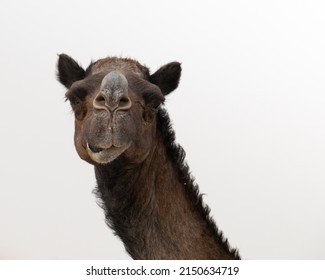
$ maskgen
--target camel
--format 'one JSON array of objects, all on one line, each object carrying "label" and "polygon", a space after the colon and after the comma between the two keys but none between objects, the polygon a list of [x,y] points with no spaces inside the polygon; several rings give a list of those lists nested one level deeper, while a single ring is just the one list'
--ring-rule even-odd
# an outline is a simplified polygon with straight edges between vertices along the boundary
[{"label": "camel", "polygon": [[59,54],[57,70],[58,79],[67,89],[65,96],[70,102],[75,118],[75,130],[74,141],[77,152],[81,158],[94,166],[97,186],[94,191],[99,200],[99,204],[104,209],[106,223],[122,241],[128,254],[134,259],[240,259],[238,250],[231,248],[228,241],[211,218],[209,207],[204,203],[198,187],[189,171],[183,148],[175,142],[175,135],[167,112],[164,106],[165,97],[177,88],[181,74],[181,64],[177,62],[168,63],[151,75],[147,67],[130,58],[108,57],[93,62],[85,69],[67,54]]}]

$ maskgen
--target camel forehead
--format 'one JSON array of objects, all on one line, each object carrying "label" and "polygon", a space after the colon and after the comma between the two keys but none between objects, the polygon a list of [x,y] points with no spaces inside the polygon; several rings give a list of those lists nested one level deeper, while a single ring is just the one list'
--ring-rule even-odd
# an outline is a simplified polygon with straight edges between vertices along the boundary
[{"label": "camel forehead", "polygon": [[100,73],[107,73],[111,71],[116,70],[126,74],[127,73],[131,73],[145,79],[148,79],[149,75],[149,71],[147,67],[143,66],[138,62],[135,60],[126,58],[108,57],[107,58],[101,59],[95,62],[91,67],[91,74],[94,75]]}]

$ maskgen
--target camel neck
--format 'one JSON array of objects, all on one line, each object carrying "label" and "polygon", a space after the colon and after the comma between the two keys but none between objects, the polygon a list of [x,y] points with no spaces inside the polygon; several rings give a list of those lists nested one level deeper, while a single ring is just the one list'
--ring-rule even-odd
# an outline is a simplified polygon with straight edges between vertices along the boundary
[{"label": "camel neck", "polygon": [[143,163],[130,169],[124,169],[119,165],[104,166],[95,168],[98,187],[98,196],[102,199],[108,225],[113,229],[122,240],[126,249],[134,259],[231,259],[238,258],[236,252],[230,249],[227,242],[219,232],[209,216],[208,211],[202,204],[201,197],[198,193],[197,187],[193,185],[193,181],[186,177],[169,157],[164,146],[161,141]]}]

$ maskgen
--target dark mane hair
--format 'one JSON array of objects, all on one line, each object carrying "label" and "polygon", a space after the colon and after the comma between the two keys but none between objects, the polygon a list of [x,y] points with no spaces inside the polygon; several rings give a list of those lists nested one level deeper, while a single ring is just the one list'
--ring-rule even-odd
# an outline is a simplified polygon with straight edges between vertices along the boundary
[{"label": "dark mane hair", "polygon": [[196,206],[197,210],[200,214],[203,219],[207,221],[208,227],[207,227],[215,238],[217,242],[221,244],[225,250],[230,252],[235,259],[239,260],[240,258],[239,254],[237,249],[232,249],[229,244],[228,239],[224,237],[223,232],[219,230],[210,215],[210,208],[203,201],[203,195],[199,191],[199,187],[195,181],[194,177],[190,173],[189,167],[185,160],[185,156],[186,154],[183,148],[175,141],[176,137],[168,114],[164,108],[160,107],[157,114],[157,127],[161,134],[162,135],[167,154],[171,160],[177,173],[180,180],[185,188],[186,188],[190,198]]}]

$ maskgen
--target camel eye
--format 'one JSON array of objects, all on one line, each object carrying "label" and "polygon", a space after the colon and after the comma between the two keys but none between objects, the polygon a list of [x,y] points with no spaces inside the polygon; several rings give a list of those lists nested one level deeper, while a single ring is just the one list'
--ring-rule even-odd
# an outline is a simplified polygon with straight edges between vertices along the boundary
[{"label": "camel eye", "polygon": [[83,87],[79,86],[72,86],[70,90],[66,93],[66,97],[71,103],[72,106],[75,103],[80,102],[85,99],[88,93],[87,89]]},{"label": "camel eye", "polygon": [[82,88],[78,87],[79,88],[73,88],[69,91],[67,92],[66,97],[70,102],[71,105],[74,110],[75,108],[75,107],[79,106],[85,98],[87,94],[86,90]]},{"label": "camel eye", "polygon": [[79,120],[82,120],[85,116],[87,112],[87,110],[83,102],[80,98],[74,96],[69,98],[70,104],[75,115],[75,118]]},{"label": "camel eye", "polygon": [[154,91],[151,91],[144,94],[144,99],[147,105],[148,105],[153,108],[157,108],[162,102],[163,104],[164,98],[162,94],[158,92],[158,93]]},{"label": "camel eye", "polygon": [[74,108],[81,104],[81,100],[79,98],[75,97],[70,97],[69,100],[72,107],[73,108]]}]

